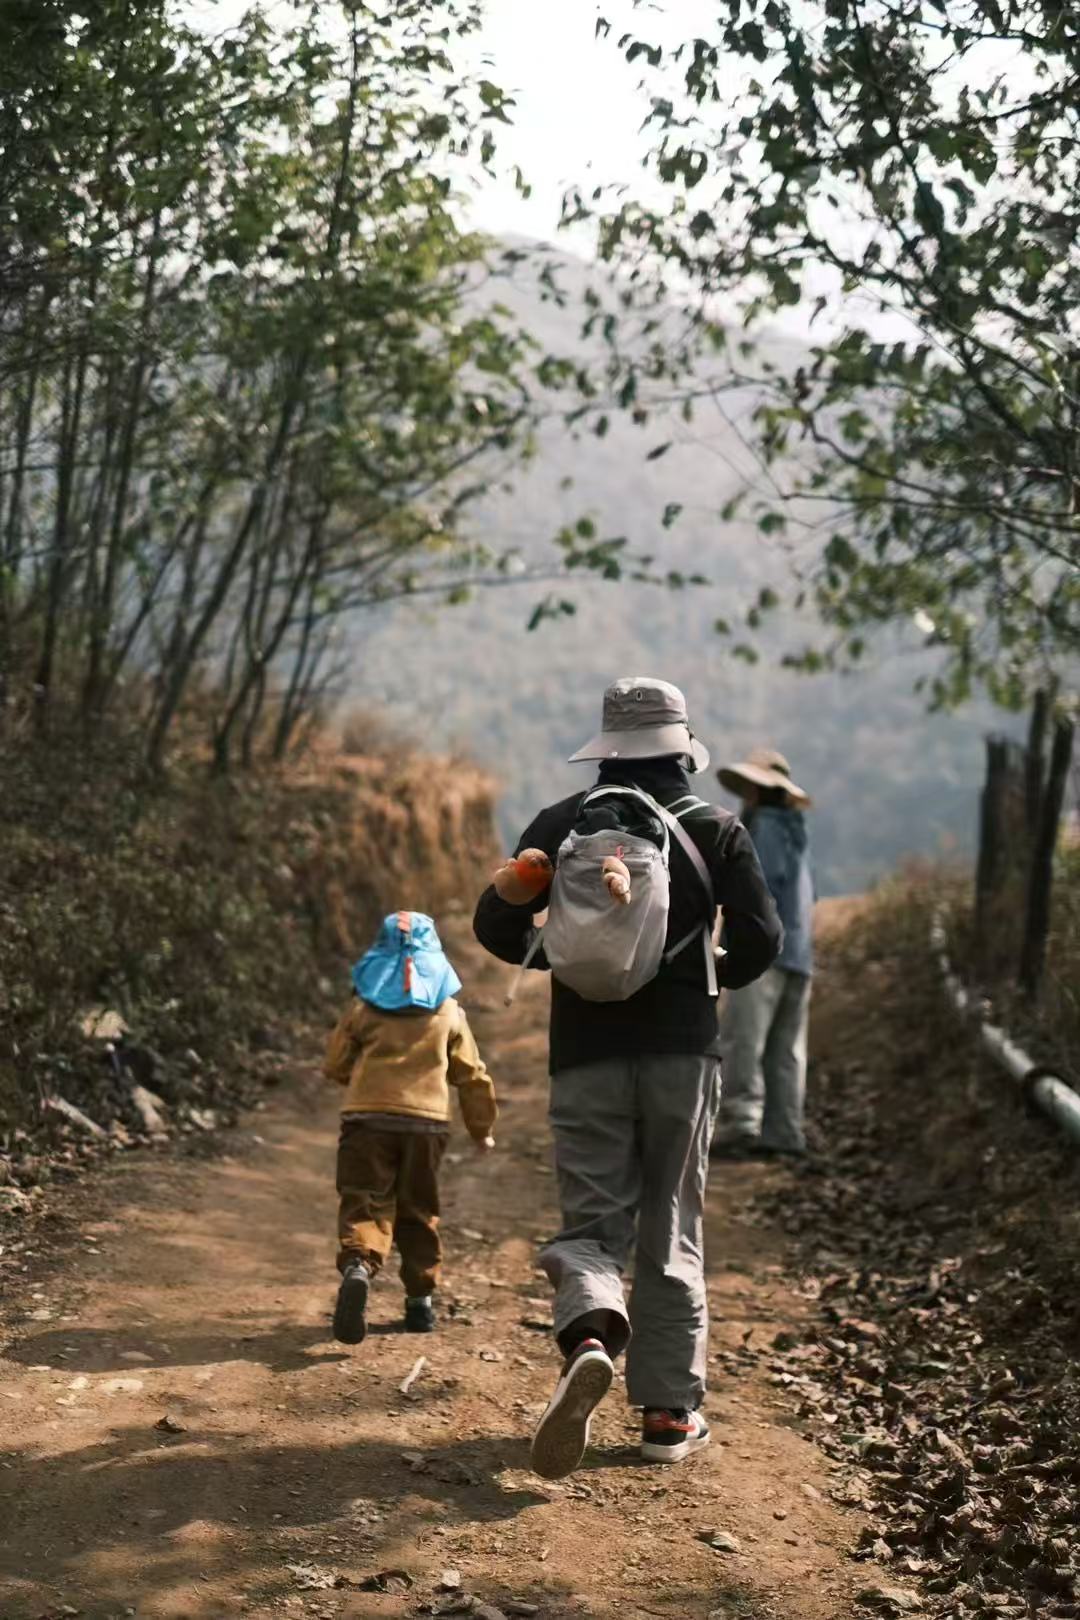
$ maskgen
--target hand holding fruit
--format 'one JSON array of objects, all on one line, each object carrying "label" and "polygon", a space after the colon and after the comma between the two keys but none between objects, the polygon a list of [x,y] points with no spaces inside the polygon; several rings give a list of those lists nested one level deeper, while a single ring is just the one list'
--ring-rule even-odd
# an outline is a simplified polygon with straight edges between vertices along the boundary
[{"label": "hand holding fruit", "polygon": [[622,860],[614,856],[609,856],[604,859],[602,869],[604,882],[613,900],[624,905],[629,905],[631,898],[631,882],[629,869]]},{"label": "hand holding fruit", "polygon": [[541,894],[551,883],[553,872],[551,861],[543,851],[536,849],[529,849],[507,861],[494,875],[493,885],[500,898],[511,905],[523,905]]}]

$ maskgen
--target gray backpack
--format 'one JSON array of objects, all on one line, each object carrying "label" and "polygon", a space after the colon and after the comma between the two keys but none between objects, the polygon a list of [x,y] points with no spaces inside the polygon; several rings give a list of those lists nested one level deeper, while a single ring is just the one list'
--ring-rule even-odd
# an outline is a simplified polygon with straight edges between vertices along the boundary
[{"label": "gray backpack", "polygon": [[[663,845],[616,828],[582,834],[572,830],[558,852],[547,921],[534,938],[522,967],[527,967],[541,943],[554,977],[588,1002],[617,1002],[627,1000],[655,978],[663,963],[672,961],[697,940],[703,941],[709,995],[717,995],[716,960],[712,937],[716,900],[708,867],[698,848],[678,818],[703,802],[690,796],[667,809],[641,789],[602,785],[584,798],[581,809],[601,798],[620,796],[637,801],[663,828]],[[666,949],[670,899],[670,849],[673,837],[691,861],[703,889],[702,918],[684,938]],[[603,880],[603,863],[606,856],[618,856],[630,871],[631,887],[629,905],[615,903]]]}]

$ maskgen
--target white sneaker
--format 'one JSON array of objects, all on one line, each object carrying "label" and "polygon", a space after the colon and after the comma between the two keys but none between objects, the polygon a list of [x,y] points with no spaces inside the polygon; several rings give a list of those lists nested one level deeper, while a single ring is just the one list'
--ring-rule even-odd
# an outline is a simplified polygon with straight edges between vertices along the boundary
[{"label": "white sneaker", "polygon": [[610,1387],[614,1374],[614,1365],[600,1340],[587,1339],[568,1357],[550,1402],[536,1429],[531,1446],[531,1467],[541,1478],[562,1479],[579,1466],[588,1443],[591,1415]]},{"label": "white sneaker", "polygon": [[709,1444],[710,1431],[701,1413],[669,1409],[647,1409],[643,1415],[641,1454],[645,1461],[666,1464],[678,1463]]}]

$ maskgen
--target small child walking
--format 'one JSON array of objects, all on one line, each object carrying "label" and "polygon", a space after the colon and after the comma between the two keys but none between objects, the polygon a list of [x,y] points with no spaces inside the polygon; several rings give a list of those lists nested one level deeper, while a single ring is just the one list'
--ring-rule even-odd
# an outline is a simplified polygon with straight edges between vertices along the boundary
[{"label": "small child walking", "polygon": [[366,1308],[370,1284],[397,1243],[405,1292],[405,1330],[411,1332],[432,1332],[436,1321],[432,1296],[438,1284],[441,1258],[438,1175],[449,1132],[449,1085],[457,1087],[464,1124],[479,1151],[491,1151],[497,1111],[493,1086],[462,1008],[454,999],[462,984],[444,953],[432,918],[418,912],[402,912],[386,917],[375,943],[353,968],[354,997],[330,1038],[325,1063],[326,1076],[345,1088],[337,1166],[340,1286],[333,1325],[336,1340],[358,1345],[366,1334]]}]

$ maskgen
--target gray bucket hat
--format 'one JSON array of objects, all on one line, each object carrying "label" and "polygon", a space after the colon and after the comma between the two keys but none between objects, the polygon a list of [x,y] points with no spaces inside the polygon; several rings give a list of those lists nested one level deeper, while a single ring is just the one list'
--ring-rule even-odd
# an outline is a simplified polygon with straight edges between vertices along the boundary
[{"label": "gray bucket hat", "polygon": [[709,753],[690,730],[686,703],[683,693],[673,684],[651,677],[622,677],[604,693],[601,731],[571,757],[570,763],[598,760],[636,760],[673,756],[687,756],[695,773],[704,770],[709,766]]}]

